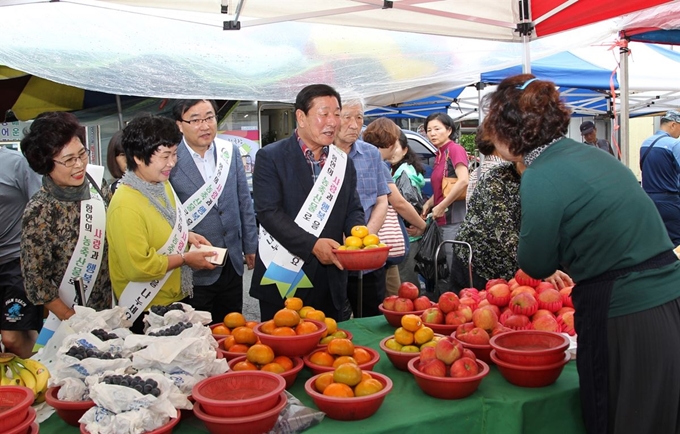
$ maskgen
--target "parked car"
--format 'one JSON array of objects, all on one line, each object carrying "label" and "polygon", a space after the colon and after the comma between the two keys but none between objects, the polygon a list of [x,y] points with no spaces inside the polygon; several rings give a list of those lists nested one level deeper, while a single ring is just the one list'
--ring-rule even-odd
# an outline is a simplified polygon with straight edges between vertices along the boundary
[{"label": "parked car", "polygon": [[423,197],[430,197],[433,193],[430,178],[437,148],[429,142],[429,140],[420,134],[413,131],[404,129],[403,131],[407,138],[409,147],[420,157],[425,169],[425,175],[424,175],[426,183],[422,190]]}]

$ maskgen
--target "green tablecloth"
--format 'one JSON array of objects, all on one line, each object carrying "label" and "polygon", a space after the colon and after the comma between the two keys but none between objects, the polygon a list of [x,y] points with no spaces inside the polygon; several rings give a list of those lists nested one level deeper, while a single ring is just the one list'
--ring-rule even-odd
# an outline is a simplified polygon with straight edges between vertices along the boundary
[{"label": "green tablecloth", "polygon": [[[575,362],[568,363],[556,383],[544,388],[522,388],[514,386],[507,382],[493,364],[490,372],[473,395],[461,400],[441,400],[430,397],[421,391],[410,374],[394,368],[385,354],[379,350],[381,358],[374,370],[389,376],[395,385],[377,413],[367,419],[351,422],[336,421],[326,417],[320,424],[309,429],[304,433],[345,434],[353,432],[370,433],[461,433],[468,434],[485,433],[576,434],[585,432],[582,420],[578,392],[578,379]],[[357,344],[379,349],[379,341],[395,331],[382,316],[352,320],[340,324],[340,327],[353,333],[353,341]],[[40,431],[47,434],[77,434],[79,430],[65,423],[54,413],[50,418],[41,424]],[[305,367],[300,373],[290,392],[308,406],[315,408],[313,403],[304,390],[304,382],[313,375]],[[185,434],[208,432],[199,419],[194,417],[180,421],[174,433]]]}]

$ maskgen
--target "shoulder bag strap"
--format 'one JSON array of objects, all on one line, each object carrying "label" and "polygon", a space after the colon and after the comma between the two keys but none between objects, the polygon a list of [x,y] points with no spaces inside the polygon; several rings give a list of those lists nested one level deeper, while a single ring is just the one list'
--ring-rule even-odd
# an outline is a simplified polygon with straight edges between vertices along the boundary
[{"label": "shoulder bag strap", "polygon": [[108,205],[108,202],[106,197],[103,193],[98,185],[90,175],[90,174],[86,172],[86,176],[89,181],[94,187],[104,202],[104,203]]},{"label": "shoulder bag strap", "polygon": [[642,168],[644,161],[654,145],[655,145],[657,141],[666,136],[664,136],[662,135],[653,141],[652,143],[645,152],[640,160],[640,170],[642,170]]}]

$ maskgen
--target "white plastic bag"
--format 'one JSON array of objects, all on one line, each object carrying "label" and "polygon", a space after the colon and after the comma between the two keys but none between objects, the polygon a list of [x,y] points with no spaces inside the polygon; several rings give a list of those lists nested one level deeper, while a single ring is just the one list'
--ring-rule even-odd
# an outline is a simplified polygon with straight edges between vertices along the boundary
[{"label": "white plastic bag", "polygon": [[209,325],[212,321],[212,316],[210,312],[196,310],[191,306],[187,304],[177,302],[182,306],[183,310],[172,310],[167,312],[162,316],[156,314],[150,310],[146,314],[143,321],[148,324],[148,328],[152,329],[175,324],[182,322],[196,323],[200,323],[204,325]]},{"label": "white plastic bag", "polygon": [[126,308],[118,306],[110,309],[99,311],[86,307],[76,305],[73,310],[77,313],[67,320],[75,332],[85,332],[99,328],[106,330],[112,330],[120,328],[128,328],[132,326],[132,322],[126,318]]}]

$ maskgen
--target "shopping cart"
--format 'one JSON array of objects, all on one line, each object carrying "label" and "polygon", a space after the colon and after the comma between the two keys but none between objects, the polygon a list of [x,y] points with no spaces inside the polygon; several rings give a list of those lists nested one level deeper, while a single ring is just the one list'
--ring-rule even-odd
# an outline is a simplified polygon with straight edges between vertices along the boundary
[{"label": "shopping cart", "polygon": [[[437,258],[439,257],[440,248],[444,245],[448,243],[449,244],[457,244],[467,246],[469,254],[468,255],[468,266],[469,280],[470,286],[468,287],[473,287],[472,258],[472,249],[470,244],[466,242],[462,241],[452,240],[444,240],[437,246],[434,257]],[[435,267],[435,283],[438,280],[437,269],[439,267]],[[449,274],[451,274],[452,270],[449,270]]]}]

